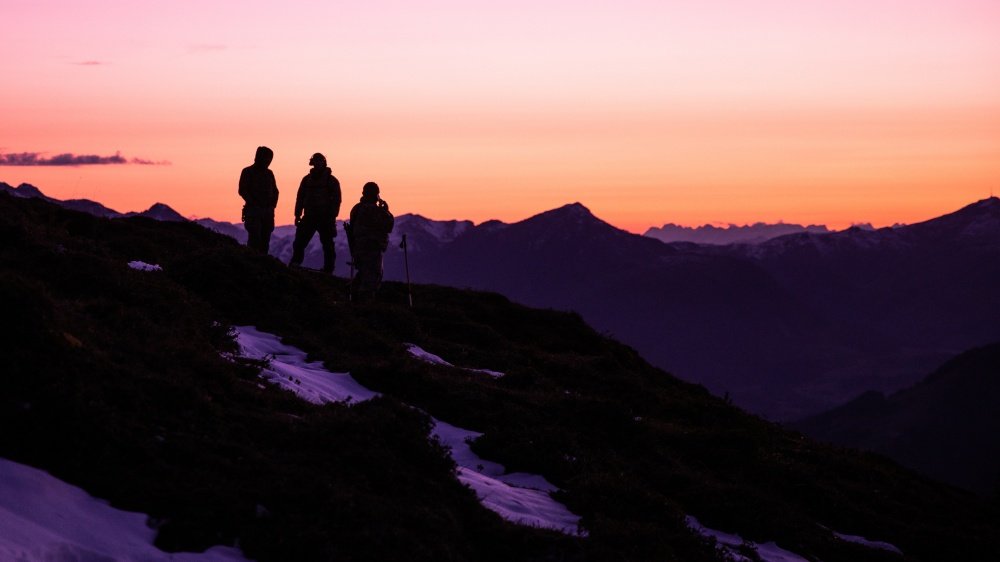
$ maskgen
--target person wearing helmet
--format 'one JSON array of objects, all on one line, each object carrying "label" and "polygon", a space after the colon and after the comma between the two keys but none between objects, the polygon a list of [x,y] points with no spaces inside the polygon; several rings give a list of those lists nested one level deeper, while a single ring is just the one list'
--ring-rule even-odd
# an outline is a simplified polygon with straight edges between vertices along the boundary
[{"label": "person wearing helmet", "polygon": [[333,239],[336,235],[336,218],[339,213],[342,199],[339,181],[332,173],[323,154],[315,153],[308,162],[313,168],[302,180],[296,197],[295,214],[296,235],[293,244],[293,253],[290,263],[291,267],[301,266],[306,248],[315,233],[319,233],[324,258],[322,272],[332,273],[335,265],[335,251]]},{"label": "person wearing helmet", "polygon": [[274,210],[277,204],[279,195],[274,175],[269,166],[273,158],[273,151],[264,145],[257,148],[253,164],[243,169],[240,176],[238,192],[245,202],[242,213],[242,220],[248,235],[247,246],[264,254],[268,253],[271,234],[274,228]]},{"label": "person wearing helmet", "polygon": [[394,226],[394,217],[389,211],[388,204],[380,198],[380,188],[375,182],[369,182],[364,185],[361,199],[352,209],[350,214],[351,234],[350,246],[354,265],[357,269],[357,274],[351,285],[352,296],[354,300],[363,301],[372,298],[379,287],[383,277],[383,265],[382,256],[388,245],[388,237]]}]

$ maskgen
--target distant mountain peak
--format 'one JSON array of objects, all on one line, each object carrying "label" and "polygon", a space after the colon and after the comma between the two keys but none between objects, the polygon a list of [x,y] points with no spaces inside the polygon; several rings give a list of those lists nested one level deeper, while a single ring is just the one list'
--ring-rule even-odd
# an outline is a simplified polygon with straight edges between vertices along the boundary
[{"label": "distant mountain peak", "polygon": [[591,231],[595,229],[609,229],[620,232],[618,228],[597,217],[585,205],[576,202],[543,212],[524,220],[521,224],[529,224],[537,227],[552,228],[566,232],[574,232]]},{"label": "distant mountain peak", "polygon": [[582,212],[590,214],[590,210],[580,202],[574,202],[565,205],[559,209],[564,209],[575,212]]},{"label": "distant mountain peak", "polygon": [[992,212],[1000,210],[1000,197],[992,196],[972,203],[960,209],[952,214],[961,214],[961,215],[985,212]]},{"label": "distant mountain peak", "polygon": [[23,198],[36,198],[49,199],[38,188],[30,184],[22,183],[16,187],[13,187],[6,183],[0,182],[0,190],[5,191],[16,197]]},{"label": "distant mountain peak", "polygon": [[130,216],[140,216],[150,218],[161,221],[182,222],[187,221],[186,218],[166,204],[157,202],[148,209],[140,213],[130,213]]},{"label": "distant mountain peak", "polygon": [[584,221],[595,221],[602,222],[591,212],[589,208],[578,202],[574,202],[539,214],[538,217],[546,217],[555,219],[566,220],[571,219],[579,222]]},{"label": "distant mountain peak", "polygon": [[991,209],[1000,208],[1000,197],[995,196],[991,196],[987,198],[974,203],[969,207],[978,208],[982,208]]},{"label": "distant mountain peak", "polygon": [[947,239],[951,237],[969,238],[968,237],[996,240],[1000,237],[1000,200],[996,197],[991,197],[969,204],[954,212],[919,223],[903,227],[905,231],[939,239]]},{"label": "distant mountain peak", "polygon": [[16,189],[22,197],[45,197],[41,190],[34,186],[30,184],[25,183],[21,183]]},{"label": "distant mountain peak", "polygon": [[173,209],[167,205],[159,202],[152,205],[146,212],[158,212],[173,211]]}]

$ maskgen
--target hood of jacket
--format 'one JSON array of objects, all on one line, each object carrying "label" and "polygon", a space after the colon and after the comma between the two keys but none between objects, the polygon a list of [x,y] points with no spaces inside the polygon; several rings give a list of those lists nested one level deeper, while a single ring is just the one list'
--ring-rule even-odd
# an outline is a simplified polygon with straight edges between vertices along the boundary
[{"label": "hood of jacket", "polygon": [[330,167],[315,167],[310,170],[309,175],[318,178],[323,177],[332,176],[332,171]]}]

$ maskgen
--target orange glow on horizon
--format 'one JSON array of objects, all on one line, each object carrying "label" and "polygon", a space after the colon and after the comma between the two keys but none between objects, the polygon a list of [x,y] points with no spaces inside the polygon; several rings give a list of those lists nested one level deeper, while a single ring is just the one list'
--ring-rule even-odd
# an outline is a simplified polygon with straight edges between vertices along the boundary
[{"label": "orange glow on horizon", "polygon": [[[112,155],[171,161],[169,166],[114,165],[66,167],[0,167],[0,182],[31,183],[55,198],[90,198],[121,211],[140,210],[162,201],[186,215],[236,221],[241,207],[235,182],[259,143],[272,147],[279,190],[278,224],[289,223],[295,191],[312,152],[324,152],[344,188],[345,205],[357,198],[363,182],[377,180],[396,214],[411,212],[434,218],[515,221],[577,200],[615,226],[639,233],[652,226],[771,222],[815,223],[840,229],[860,221],[882,226],[929,219],[1000,191],[1000,5],[991,0],[849,0],[833,5],[772,0],[743,4],[712,0],[657,3],[640,0],[494,4],[435,0],[417,12],[391,0],[347,5],[292,1],[280,11],[262,2],[140,4],[111,0],[86,3],[40,0],[8,8],[8,39],[24,55],[0,61],[6,81],[0,92],[0,153],[34,152]],[[320,20],[329,27],[322,35],[301,32]]]}]

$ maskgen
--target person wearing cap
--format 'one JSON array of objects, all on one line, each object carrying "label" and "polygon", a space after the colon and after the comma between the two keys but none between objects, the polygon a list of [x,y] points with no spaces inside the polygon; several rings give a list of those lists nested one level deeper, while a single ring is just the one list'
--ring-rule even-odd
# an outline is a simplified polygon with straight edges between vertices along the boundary
[{"label": "person wearing cap", "polygon": [[353,207],[350,214],[351,232],[351,248],[352,258],[357,274],[351,284],[351,290],[354,300],[362,301],[372,298],[379,287],[383,277],[383,263],[382,256],[388,245],[388,237],[394,226],[394,217],[389,211],[388,204],[380,198],[380,188],[375,182],[369,182],[364,185],[360,202]]},{"label": "person wearing cap", "polygon": [[311,171],[302,179],[297,195],[294,213],[295,217],[296,233],[293,245],[293,254],[289,264],[294,267],[301,266],[306,248],[315,233],[318,233],[323,252],[323,272],[332,273],[335,265],[335,249],[333,240],[336,235],[336,218],[339,213],[342,200],[340,184],[328,166],[325,156],[316,152],[310,159]]},{"label": "person wearing cap", "polygon": [[257,148],[253,164],[243,169],[240,176],[238,192],[245,202],[242,213],[242,220],[248,235],[247,246],[264,254],[268,253],[271,234],[274,228],[274,210],[277,204],[279,195],[274,175],[269,166],[273,158],[273,151],[264,145]]}]

